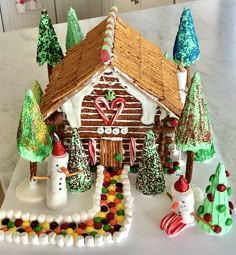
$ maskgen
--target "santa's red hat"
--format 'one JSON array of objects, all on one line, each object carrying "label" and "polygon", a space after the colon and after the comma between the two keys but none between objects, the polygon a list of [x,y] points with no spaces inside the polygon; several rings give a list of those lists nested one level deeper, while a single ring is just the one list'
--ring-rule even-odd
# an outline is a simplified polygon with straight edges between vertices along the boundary
[{"label": "santa's red hat", "polygon": [[66,151],[64,147],[61,142],[62,141],[57,141],[53,143],[53,147],[52,154],[55,156],[62,156],[66,154]]},{"label": "santa's red hat", "polygon": [[185,179],[182,174],[179,179],[175,182],[174,187],[176,191],[181,192],[185,192],[189,190],[189,184]]}]

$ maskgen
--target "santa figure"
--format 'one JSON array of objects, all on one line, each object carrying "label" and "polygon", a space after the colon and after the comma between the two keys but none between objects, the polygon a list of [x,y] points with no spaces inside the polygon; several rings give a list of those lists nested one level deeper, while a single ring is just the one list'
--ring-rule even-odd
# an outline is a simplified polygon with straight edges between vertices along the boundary
[{"label": "santa figure", "polygon": [[68,158],[69,156],[65,149],[61,143],[59,140],[55,142],[54,141],[52,154],[49,158],[48,165],[48,176],[49,178],[47,182],[46,199],[47,206],[51,209],[57,209],[62,207],[66,205],[67,201],[66,177],[69,173],[67,169]]},{"label": "santa figure", "polygon": [[174,184],[171,188],[172,198],[172,207],[171,205],[172,212],[164,217],[161,222],[160,224],[160,228],[165,231],[167,235],[172,236],[176,234],[187,227],[190,226],[194,225],[195,221],[193,214],[194,210],[194,195],[193,191],[189,185],[189,184],[182,175],[180,177]]}]

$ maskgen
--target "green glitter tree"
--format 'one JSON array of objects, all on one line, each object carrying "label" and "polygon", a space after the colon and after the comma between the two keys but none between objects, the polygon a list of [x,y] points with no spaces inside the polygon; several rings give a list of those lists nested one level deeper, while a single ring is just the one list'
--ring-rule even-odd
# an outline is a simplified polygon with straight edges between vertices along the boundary
[{"label": "green glitter tree", "polygon": [[175,40],[174,44],[173,53],[173,58],[176,64],[187,68],[187,87],[191,86],[190,85],[190,67],[194,62],[200,58],[200,52],[199,48],[198,39],[195,30],[191,13],[189,7],[185,7],[182,13],[178,30]]},{"label": "green glitter tree", "polygon": [[198,223],[201,228],[205,231],[211,234],[218,235],[222,235],[226,233],[231,229],[233,221],[232,218],[232,211],[234,208],[233,202],[229,201],[229,197],[232,193],[232,189],[228,186],[227,181],[227,177],[229,174],[225,169],[223,164],[219,163],[216,169],[215,174],[211,175],[209,180],[211,184],[207,186],[206,191],[207,195],[202,205],[198,208],[198,212],[199,216],[207,222],[199,221]]},{"label": "green glitter tree", "polygon": [[179,124],[176,130],[175,138],[175,142],[178,147],[182,150],[187,152],[187,157],[186,168],[185,179],[190,183],[192,179],[193,166],[194,158],[194,153],[202,149],[210,149],[212,142],[212,137],[209,119],[208,112],[204,99],[202,92],[201,79],[199,74],[195,73],[192,79],[190,87],[186,99],[185,104],[183,109],[179,120]]},{"label": "green glitter tree", "polygon": [[41,14],[41,18],[39,26],[38,42],[37,49],[37,56],[36,60],[38,64],[39,65],[43,65],[46,61],[48,65],[48,76],[50,77],[52,70],[53,66],[54,66],[64,58],[62,50],[60,46],[53,26],[51,20],[48,15],[47,10],[42,10]]},{"label": "green glitter tree", "polygon": [[17,148],[20,156],[30,161],[30,180],[34,176],[36,176],[37,168],[37,162],[41,162],[43,160],[51,153],[52,149],[52,141],[50,136],[47,130],[47,127],[45,123],[37,102],[31,90],[27,90],[26,93],[22,110],[18,128],[17,137]]},{"label": "green glitter tree", "polygon": [[90,171],[88,158],[85,152],[79,136],[78,132],[76,128],[73,129],[73,134],[69,148],[69,152],[68,169],[70,173],[72,173],[78,171],[83,171],[83,173],[82,174],[78,174],[67,178],[67,189],[72,192],[84,192],[90,189],[92,185],[92,175]]},{"label": "green glitter tree", "polygon": [[151,130],[149,130],[146,135],[144,143],[143,148],[141,159],[139,163],[139,167],[137,175],[136,184],[136,189],[141,192],[145,195],[154,195],[159,194],[163,192],[165,188],[165,182],[164,175],[160,158],[159,153],[158,155],[156,140],[154,132]]},{"label": "green glitter tree", "polygon": [[72,8],[71,7],[68,13],[67,22],[68,20],[67,27],[66,44],[66,50],[68,51],[71,47],[75,45],[84,39],[84,36],[81,30],[77,17],[75,10]]},{"label": "green glitter tree", "polygon": [[37,80],[36,80],[33,85],[32,91],[35,99],[38,105],[40,106],[43,94],[43,90],[42,90],[41,86]]}]

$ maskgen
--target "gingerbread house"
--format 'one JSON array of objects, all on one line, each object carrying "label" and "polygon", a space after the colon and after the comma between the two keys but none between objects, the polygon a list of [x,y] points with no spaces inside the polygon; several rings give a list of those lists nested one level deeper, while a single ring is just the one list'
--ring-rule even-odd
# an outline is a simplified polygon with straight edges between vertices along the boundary
[{"label": "gingerbread house", "polygon": [[[163,125],[161,120],[169,116],[169,118],[179,118],[182,109],[182,105],[180,97],[175,64],[164,57],[159,47],[146,39],[138,32],[117,16],[117,10],[113,8],[106,19],[89,32],[84,40],[70,49],[62,61],[55,66],[41,103],[41,111],[47,121],[58,125],[58,133],[65,146],[69,144],[73,129],[77,127],[82,142],[90,157],[92,165],[97,164],[114,167],[121,167],[124,162],[133,165],[138,163],[141,155],[144,138],[147,131],[152,128],[157,135],[161,133],[162,141],[158,142],[163,144],[169,141],[163,140],[167,133],[173,133],[174,128],[167,125]],[[63,121],[57,121],[59,115],[63,116]]]}]

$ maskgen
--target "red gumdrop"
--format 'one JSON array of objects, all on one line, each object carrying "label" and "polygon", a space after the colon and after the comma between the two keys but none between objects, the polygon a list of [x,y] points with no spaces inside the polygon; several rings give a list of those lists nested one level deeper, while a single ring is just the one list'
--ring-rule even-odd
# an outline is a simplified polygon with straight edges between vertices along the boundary
[{"label": "red gumdrop", "polygon": [[66,230],[69,226],[69,224],[65,222],[66,223],[62,223],[60,227],[61,229]]},{"label": "red gumdrop", "polygon": [[234,209],[234,204],[230,201],[229,200],[229,205],[230,209],[234,210],[232,209]]},{"label": "red gumdrop", "polygon": [[169,168],[171,169],[168,169],[168,174],[174,174],[175,170],[173,168]]},{"label": "red gumdrop", "polygon": [[178,126],[178,122],[175,118],[174,120],[170,122],[170,125],[173,127],[177,127]]},{"label": "red gumdrop", "polygon": [[105,194],[101,194],[101,200],[107,200],[107,195]]},{"label": "red gumdrop", "polygon": [[108,205],[109,208],[116,207],[116,204],[113,202],[109,202]]},{"label": "red gumdrop", "polygon": [[215,201],[214,200],[214,196],[210,193],[208,194],[207,195],[207,199],[211,202]]},{"label": "red gumdrop", "polygon": [[111,57],[108,51],[104,49],[104,50],[101,51],[101,59],[103,63],[106,63],[110,61],[111,59]]},{"label": "red gumdrop", "polygon": [[110,229],[109,231],[113,236],[114,232],[117,232],[113,229]]},{"label": "red gumdrop", "polygon": [[122,193],[123,192],[123,188],[122,187],[118,187],[114,190],[118,193]]},{"label": "red gumdrop", "polygon": [[105,188],[109,187],[110,186],[110,182],[104,182],[103,185]]},{"label": "red gumdrop", "polygon": [[225,191],[227,187],[223,184],[218,184],[217,186],[217,190],[220,192],[224,192]]},{"label": "red gumdrop", "polygon": [[210,222],[212,219],[212,215],[210,213],[206,213],[205,215],[204,213],[204,220],[208,222]]},{"label": "red gumdrop", "polygon": [[179,162],[178,161],[174,161],[173,164],[173,166],[179,166]]},{"label": "red gumdrop", "polygon": [[225,170],[226,177],[229,177],[230,175],[229,171],[227,170]]},{"label": "red gumdrop", "polygon": [[222,228],[218,225],[216,225],[213,230],[215,233],[220,233],[222,230]]}]

